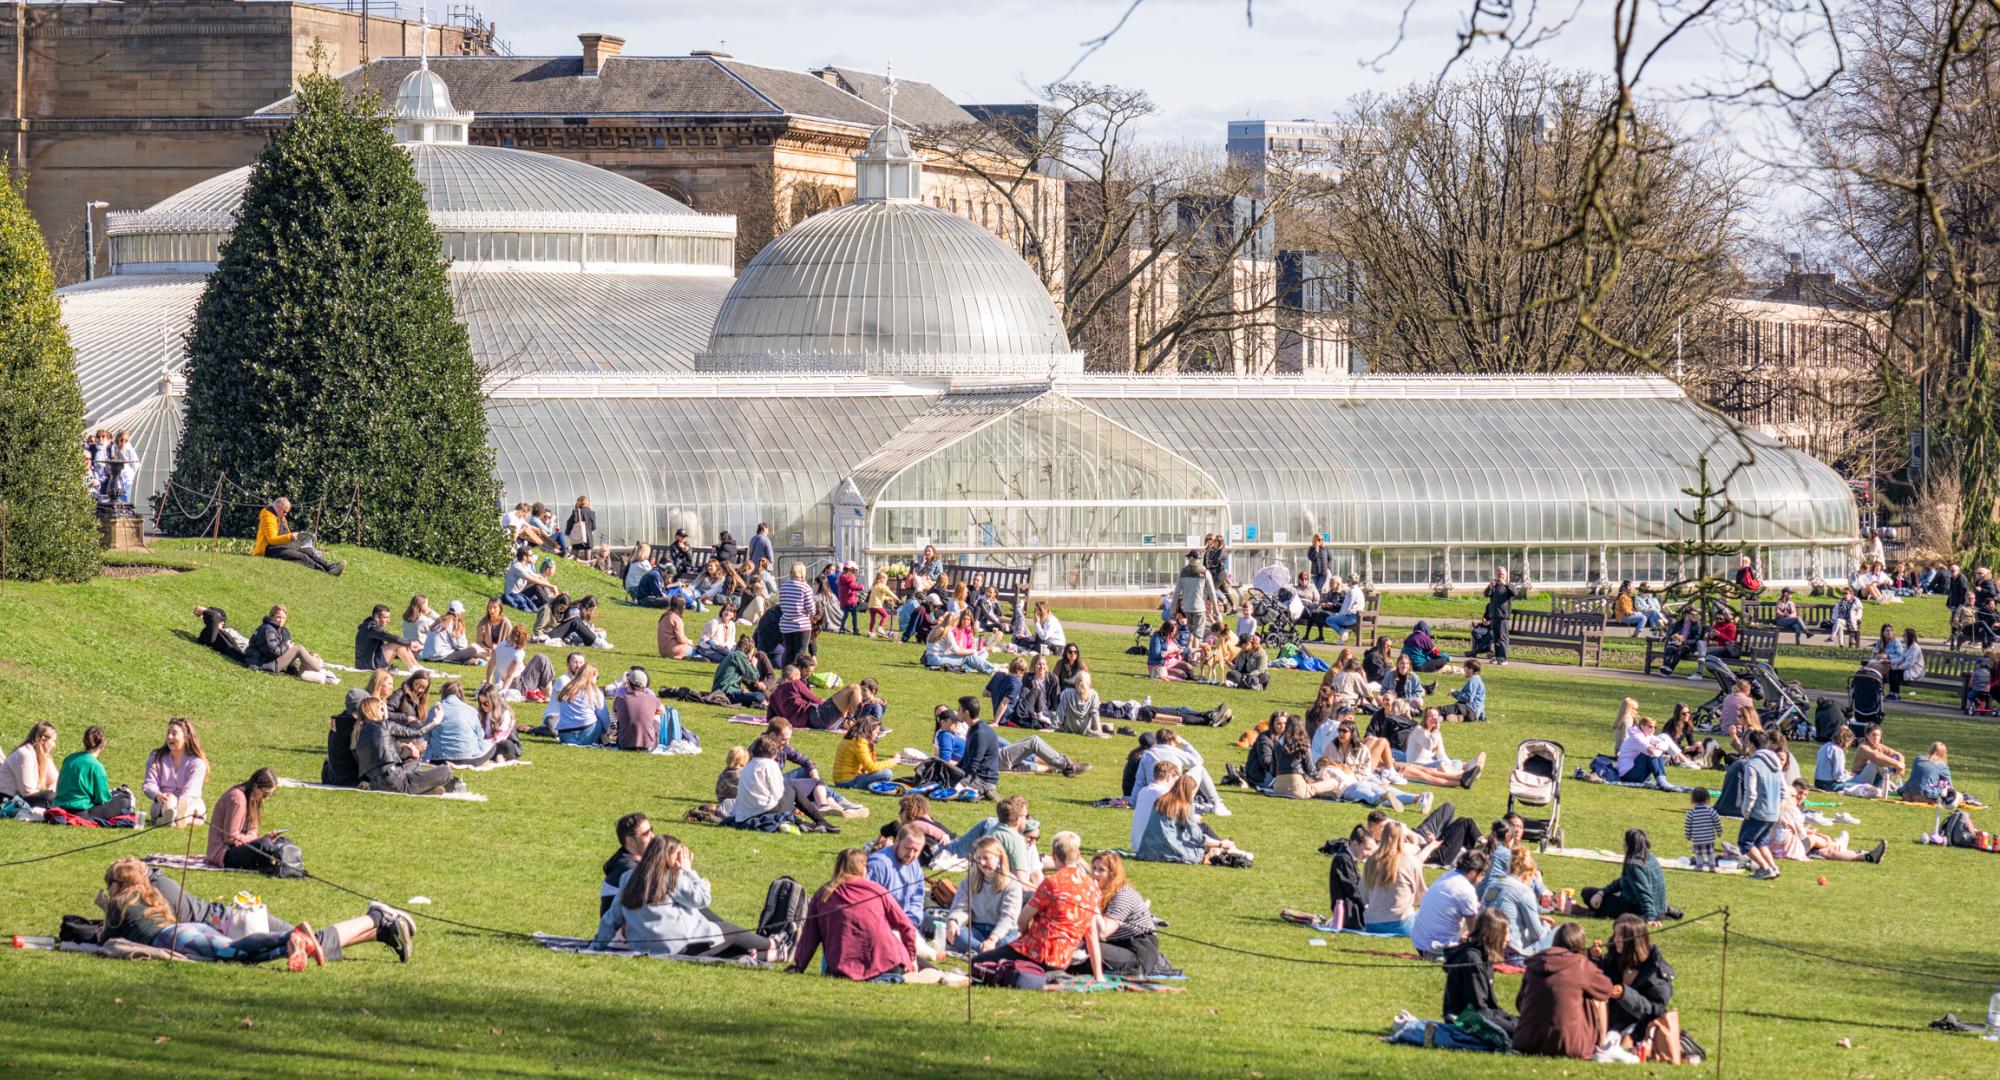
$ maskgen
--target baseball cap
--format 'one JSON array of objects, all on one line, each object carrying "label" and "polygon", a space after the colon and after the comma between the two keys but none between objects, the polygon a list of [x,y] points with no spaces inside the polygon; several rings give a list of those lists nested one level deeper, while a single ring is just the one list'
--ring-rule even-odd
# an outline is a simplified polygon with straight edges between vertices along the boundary
[{"label": "baseball cap", "polygon": [[466,610],[462,601],[455,599],[449,602],[447,610],[451,614],[463,614]]},{"label": "baseball cap", "polygon": [[1035,832],[1041,828],[1039,820],[1030,816],[1024,821],[1022,830],[1023,834]]}]

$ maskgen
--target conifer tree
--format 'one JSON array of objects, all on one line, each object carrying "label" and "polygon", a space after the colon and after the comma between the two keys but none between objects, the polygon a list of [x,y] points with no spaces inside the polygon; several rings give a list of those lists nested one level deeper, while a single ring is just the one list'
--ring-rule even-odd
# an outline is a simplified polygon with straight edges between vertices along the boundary
[{"label": "conifer tree", "polygon": [[[258,502],[284,494],[294,502],[293,526],[317,530],[320,541],[357,543],[430,562],[490,573],[502,568],[505,547],[494,514],[500,491],[487,438],[481,381],[464,326],[456,320],[439,235],[431,224],[410,157],[395,145],[373,99],[349,95],[329,76],[315,74],[301,80],[295,118],[267,144],[254,164],[236,227],[203,294],[189,338],[185,426],[172,480],[190,503],[205,501],[225,476],[224,531],[251,534]],[[169,528],[200,533],[206,521],[168,519]]]},{"label": "conifer tree", "polygon": [[1957,543],[1958,553],[1967,565],[1985,565],[2000,547],[2000,388],[1995,385],[1996,376],[1990,332],[1982,326],[1973,344],[1965,376],[1965,401],[1948,422],[1948,432],[1956,444],[1960,500]]},{"label": "conifer tree", "polygon": [[1756,592],[1737,584],[1732,575],[1744,545],[1719,539],[1735,518],[1736,512],[1727,506],[1727,484],[1716,485],[1710,479],[1706,456],[1699,459],[1697,484],[1681,491],[1696,502],[1692,512],[1676,508],[1674,515],[1693,531],[1693,536],[1656,545],[1684,575],[1692,561],[1694,574],[1666,584],[1660,591],[1670,607],[1692,602],[1705,620],[1725,606],[1735,611],[1735,603],[1755,598]]},{"label": "conifer tree", "polygon": [[0,533],[0,566],[11,579],[81,581],[96,576],[101,566],[101,550],[92,501],[87,489],[83,441],[83,404],[73,368],[73,353],[62,321],[46,246],[4,161],[0,159],[0,505],[4,505],[5,527]]}]

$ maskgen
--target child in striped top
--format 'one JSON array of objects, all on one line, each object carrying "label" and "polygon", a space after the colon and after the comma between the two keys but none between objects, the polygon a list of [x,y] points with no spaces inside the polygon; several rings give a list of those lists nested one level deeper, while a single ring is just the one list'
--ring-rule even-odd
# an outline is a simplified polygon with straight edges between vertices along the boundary
[{"label": "child in striped top", "polygon": [[1718,813],[1710,804],[1710,795],[1705,786],[1697,785],[1691,791],[1691,806],[1685,816],[1683,831],[1692,846],[1692,866],[1698,870],[1715,871],[1717,867],[1715,852],[1715,842],[1721,831],[1721,823]]}]

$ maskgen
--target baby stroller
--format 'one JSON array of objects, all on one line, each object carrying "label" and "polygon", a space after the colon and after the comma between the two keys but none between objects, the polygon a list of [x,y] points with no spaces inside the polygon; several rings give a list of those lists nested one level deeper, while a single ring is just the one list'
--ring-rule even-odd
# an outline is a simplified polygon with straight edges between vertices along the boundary
[{"label": "baby stroller", "polygon": [[1513,769],[1510,774],[1507,813],[1514,814],[1517,806],[1548,807],[1548,816],[1544,818],[1523,817],[1523,839],[1537,842],[1540,850],[1563,845],[1563,832],[1560,819],[1561,787],[1565,756],[1563,744],[1548,740],[1530,739],[1519,744]]},{"label": "baby stroller", "polygon": [[1298,624],[1291,612],[1290,589],[1284,589],[1275,594],[1268,594],[1252,587],[1245,595],[1245,601],[1257,624],[1257,631],[1268,651],[1274,652],[1286,645],[1299,642],[1300,636]]},{"label": "baby stroller", "polygon": [[1811,701],[1800,683],[1783,681],[1771,664],[1759,659],[1752,661],[1750,669],[1753,697],[1765,702],[1759,710],[1759,716],[1766,730],[1784,733],[1788,739],[1810,741],[1814,732]]},{"label": "baby stroller", "polygon": [[[1713,697],[1693,710],[1693,718],[1700,729],[1713,729],[1716,725],[1716,717],[1723,700],[1733,692],[1738,675],[1723,658],[1711,654],[1703,657],[1699,669],[1714,681],[1718,689]],[[1753,680],[1752,698],[1760,696]]]}]

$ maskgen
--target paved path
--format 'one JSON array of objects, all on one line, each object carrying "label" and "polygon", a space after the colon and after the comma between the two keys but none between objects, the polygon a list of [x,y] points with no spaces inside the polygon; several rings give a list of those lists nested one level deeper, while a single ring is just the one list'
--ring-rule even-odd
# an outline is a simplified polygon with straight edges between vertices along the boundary
[{"label": "paved path", "polygon": [[[1543,673],[1579,675],[1588,678],[1633,684],[1670,685],[1690,681],[1707,685],[1707,677],[1691,680],[1684,677],[1664,677],[1627,669],[1543,663],[1519,659],[1510,661],[1509,666],[1518,666]],[[1953,706],[1904,700],[1890,704],[1890,711],[1914,713],[1932,717],[1969,719]],[[1136,626],[1070,621],[1066,625],[1080,630],[1118,634],[1132,634]],[[1849,702],[1848,694],[1839,690],[1806,688],[1810,696],[1823,696],[1844,706]],[[1471,619],[1448,620],[1430,620],[1434,628],[1465,629],[1471,625]],[[1384,625],[1413,625],[1417,619],[1397,616],[1381,616]]]}]

